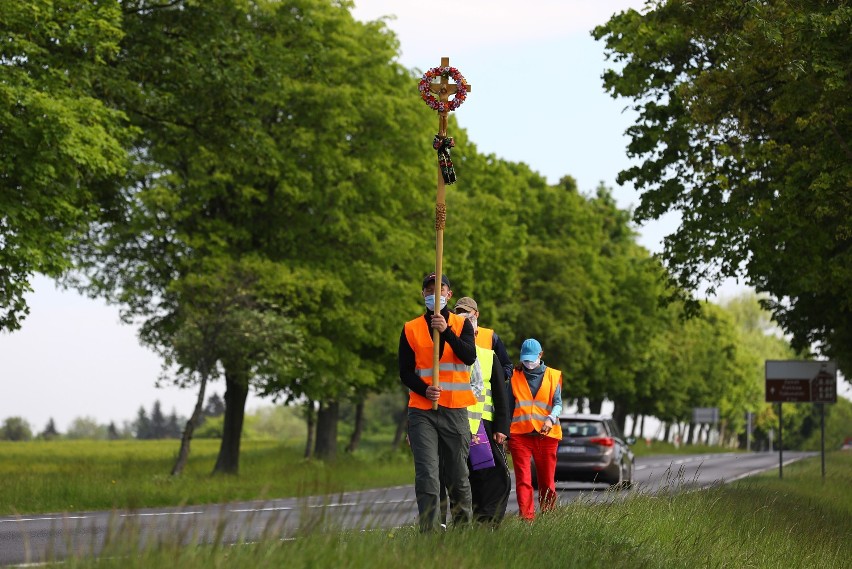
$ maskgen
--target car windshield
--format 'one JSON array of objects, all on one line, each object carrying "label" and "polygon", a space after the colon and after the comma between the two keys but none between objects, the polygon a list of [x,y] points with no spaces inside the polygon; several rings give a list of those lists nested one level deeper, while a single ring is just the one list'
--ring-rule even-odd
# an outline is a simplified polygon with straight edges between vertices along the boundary
[{"label": "car windshield", "polygon": [[571,421],[567,422],[564,422],[562,426],[564,433],[571,437],[583,437],[596,436],[602,434],[602,426],[600,423],[592,422],[584,422]]}]

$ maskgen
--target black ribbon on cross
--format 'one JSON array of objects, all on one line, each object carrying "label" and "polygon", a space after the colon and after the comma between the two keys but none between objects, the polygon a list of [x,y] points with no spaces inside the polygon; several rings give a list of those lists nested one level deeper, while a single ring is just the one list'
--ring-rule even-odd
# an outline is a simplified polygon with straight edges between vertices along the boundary
[{"label": "black ribbon on cross", "polygon": [[437,151],[439,167],[445,184],[449,185],[455,183],[456,176],[450,154],[450,148],[454,148],[454,139],[451,137],[442,137],[436,134],[433,143],[433,148]]}]

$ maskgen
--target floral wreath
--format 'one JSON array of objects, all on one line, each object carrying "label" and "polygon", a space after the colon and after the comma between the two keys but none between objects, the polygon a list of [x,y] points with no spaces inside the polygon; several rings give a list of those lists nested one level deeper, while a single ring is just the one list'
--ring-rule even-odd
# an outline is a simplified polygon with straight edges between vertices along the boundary
[{"label": "floral wreath", "polygon": [[[459,107],[465,101],[467,93],[467,84],[465,79],[456,67],[435,67],[428,70],[423,76],[418,86],[422,99],[431,108],[436,111],[441,112],[453,111]],[[445,77],[453,79],[457,87],[456,92],[450,100],[444,102],[435,97],[430,90],[431,80],[437,77]]]}]

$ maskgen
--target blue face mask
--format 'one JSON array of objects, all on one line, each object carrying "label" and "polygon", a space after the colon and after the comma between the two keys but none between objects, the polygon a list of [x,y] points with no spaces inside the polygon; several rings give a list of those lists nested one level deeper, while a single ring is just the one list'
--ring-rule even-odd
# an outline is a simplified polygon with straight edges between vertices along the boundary
[{"label": "blue face mask", "polygon": [[[434,311],[435,305],[435,294],[424,297],[426,307],[430,312]],[[442,295],[440,298],[441,311],[445,308],[447,303],[447,297]]]}]

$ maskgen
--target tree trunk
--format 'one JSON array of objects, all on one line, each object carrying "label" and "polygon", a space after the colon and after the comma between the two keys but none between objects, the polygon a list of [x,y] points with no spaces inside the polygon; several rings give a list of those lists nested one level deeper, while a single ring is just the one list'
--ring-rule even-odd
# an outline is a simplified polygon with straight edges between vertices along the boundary
[{"label": "tree trunk", "polygon": [[658,424],[657,428],[653,437],[653,439],[658,440],[664,440],[660,438],[660,437],[665,427],[665,423],[661,421]]},{"label": "tree trunk", "polygon": [[223,474],[238,474],[241,437],[245,411],[245,405],[248,393],[248,378],[246,374],[240,373],[235,373],[225,370],[226,389],[224,397],[225,407],[223,431],[223,435],[219,454],[213,472]]},{"label": "tree trunk", "polygon": [[399,449],[406,431],[408,416],[408,396],[406,396],[404,402],[404,408],[398,419],[395,434],[392,443],[392,449],[395,451]]},{"label": "tree trunk", "polygon": [[178,456],[171,472],[172,476],[180,475],[185,467],[190,453],[190,446],[194,431],[198,424],[202,414],[208,375],[207,371],[201,374],[200,385],[196,404],[191,417],[187,422],[182,435],[181,444]]},{"label": "tree trunk", "polygon": [[305,415],[307,428],[306,445],[305,447],[304,458],[308,459],[313,456],[314,439],[315,429],[315,403],[313,400],[309,399],[306,404]]},{"label": "tree trunk", "polygon": [[356,405],[354,427],[350,440],[345,450],[348,453],[352,453],[357,449],[360,442],[364,426],[364,407],[365,403],[363,399],[360,399]]},{"label": "tree trunk", "polygon": [[321,460],[333,460],[336,456],[336,450],[337,428],[339,412],[339,402],[335,400],[321,401],[317,419],[315,457]]},{"label": "tree trunk", "polygon": [[671,427],[671,423],[664,423],[664,432],[663,441],[668,442],[672,442],[670,441]]},{"label": "tree trunk", "polygon": [[615,404],[613,412],[613,419],[618,427],[620,432],[624,433],[626,425],[627,410],[625,405],[623,405],[619,402],[615,400]]},{"label": "tree trunk", "polygon": [[594,414],[600,414],[603,402],[603,399],[593,399],[588,399],[589,413]]},{"label": "tree trunk", "polygon": [[639,418],[640,422],[639,433],[639,437],[641,438],[645,438],[644,424],[645,422],[645,415],[640,415]]}]

